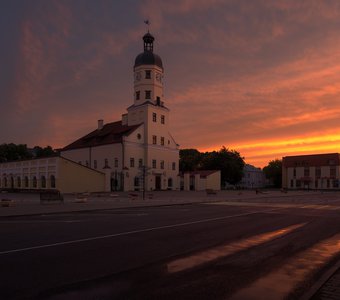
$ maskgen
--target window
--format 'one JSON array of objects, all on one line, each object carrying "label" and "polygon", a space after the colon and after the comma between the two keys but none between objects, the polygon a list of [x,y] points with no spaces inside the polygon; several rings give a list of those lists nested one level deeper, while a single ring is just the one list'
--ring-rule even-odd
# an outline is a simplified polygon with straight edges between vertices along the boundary
[{"label": "window", "polygon": [[21,178],[19,177],[17,177],[17,187],[19,187],[20,189],[21,185]]},{"label": "window", "polygon": [[155,168],[157,167],[157,163],[156,160],[152,160],[152,168],[156,169]]},{"label": "window", "polygon": [[172,170],[176,170],[176,163],[174,161],[172,164]]},{"label": "window", "polygon": [[130,158],[130,167],[133,168],[135,164],[134,158]]},{"label": "window", "polygon": [[29,186],[29,183],[28,176],[25,176],[24,183],[26,188],[30,187]]},{"label": "window", "polygon": [[327,179],[327,188],[330,188],[330,181],[331,180]]},{"label": "window", "polygon": [[316,178],[315,183],[315,188],[318,188],[318,180]]},{"label": "window", "polygon": [[97,160],[94,160],[94,168],[97,169]]},{"label": "window", "polygon": [[161,160],[160,164],[160,168],[163,169],[164,169],[164,160]]},{"label": "window", "polygon": [[46,188],[46,177],[45,176],[41,176],[41,186],[42,188]]},{"label": "window", "polygon": [[152,142],[153,144],[157,144],[157,136],[153,135],[152,138]]},{"label": "window", "polygon": [[145,93],[145,99],[151,99],[151,91],[150,90],[146,90]]},{"label": "window", "polygon": [[56,180],[54,175],[52,175],[51,174],[50,181],[51,188],[55,188],[56,186]]},{"label": "window", "polygon": [[136,91],[136,92],[135,96],[136,100],[140,100],[140,91]]},{"label": "window", "polygon": [[139,159],[138,164],[138,165],[140,169],[143,165],[143,160],[141,159]]},{"label": "window", "polygon": [[321,168],[320,167],[316,167],[315,172],[315,177],[316,177],[320,178],[321,176]]},{"label": "window", "polygon": [[35,175],[33,178],[33,188],[37,188],[37,179]]},{"label": "window", "polygon": [[137,135],[137,139],[140,140],[141,138],[141,134],[139,132]]},{"label": "window", "polygon": [[153,122],[157,122],[157,114],[155,113],[153,113],[152,118]]},{"label": "window", "polygon": [[163,115],[161,115],[161,124],[165,124],[165,116]]},{"label": "window", "polygon": [[305,167],[304,170],[304,175],[305,177],[309,177],[310,173],[309,171],[309,167]]},{"label": "window", "polygon": [[134,186],[138,187],[139,185],[139,177],[136,176],[134,179]]},{"label": "window", "polygon": [[146,70],[145,73],[145,79],[151,79],[151,70]]},{"label": "window", "polygon": [[3,181],[4,181],[4,187],[7,187],[7,178],[5,177]]},{"label": "window", "polygon": [[296,169],[294,167],[293,172],[293,176],[296,177]]},{"label": "window", "polygon": [[115,158],[114,161],[114,165],[117,169],[118,165],[118,158]]},{"label": "window", "polygon": [[333,167],[330,167],[330,177],[335,177],[336,175],[336,170],[335,166],[331,166]]},{"label": "window", "polygon": [[161,145],[164,146],[164,137],[161,137]]},{"label": "window", "polygon": [[302,181],[298,180],[296,182],[296,187],[299,188],[301,187],[301,182]]},{"label": "window", "polygon": [[104,168],[109,168],[108,160],[106,157],[104,160]]},{"label": "window", "polygon": [[293,188],[294,186],[294,182],[292,178],[290,182],[290,187]]}]

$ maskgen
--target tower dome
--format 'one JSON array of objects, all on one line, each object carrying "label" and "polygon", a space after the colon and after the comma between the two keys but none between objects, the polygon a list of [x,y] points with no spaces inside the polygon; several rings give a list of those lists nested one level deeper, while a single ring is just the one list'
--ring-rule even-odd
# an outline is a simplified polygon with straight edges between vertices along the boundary
[{"label": "tower dome", "polygon": [[163,65],[161,59],[157,54],[153,53],[153,45],[154,37],[148,32],[143,36],[144,46],[144,52],[139,54],[136,58],[135,61],[134,68],[135,68],[141,65],[155,65],[163,69]]}]

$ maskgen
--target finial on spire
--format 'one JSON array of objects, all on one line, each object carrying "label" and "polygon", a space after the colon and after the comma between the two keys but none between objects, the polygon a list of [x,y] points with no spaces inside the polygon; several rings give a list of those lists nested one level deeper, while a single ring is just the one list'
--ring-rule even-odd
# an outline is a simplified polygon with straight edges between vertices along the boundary
[{"label": "finial on spire", "polygon": [[148,27],[147,26],[148,30],[149,33],[150,23],[149,19],[145,19],[147,20],[144,20],[144,22]]}]

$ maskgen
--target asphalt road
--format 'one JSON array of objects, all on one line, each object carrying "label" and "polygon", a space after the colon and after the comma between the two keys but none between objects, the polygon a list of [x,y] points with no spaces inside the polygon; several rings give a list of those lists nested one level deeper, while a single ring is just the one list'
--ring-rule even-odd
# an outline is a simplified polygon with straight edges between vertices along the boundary
[{"label": "asphalt road", "polygon": [[126,209],[64,214],[4,218],[0,218],[0,299],[200,299],[297,299],[307,291],[329,266],[340,258],[340,203],[337,199],[330,203],[296,204],[285,207],[230,205],[225,203],[211,204],[182,205],[162,207]]}]

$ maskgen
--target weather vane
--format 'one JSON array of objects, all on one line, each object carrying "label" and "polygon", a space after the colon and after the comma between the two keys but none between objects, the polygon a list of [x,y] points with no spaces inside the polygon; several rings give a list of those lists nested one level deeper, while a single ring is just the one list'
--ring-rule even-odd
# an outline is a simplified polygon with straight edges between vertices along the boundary
[{"label": "weather vane", "polygon": [[147,26],[148,30],[149,33],[150,23],[149,19],[145,19],[147,20],[144,20],[144,22],[148,27]]}]

